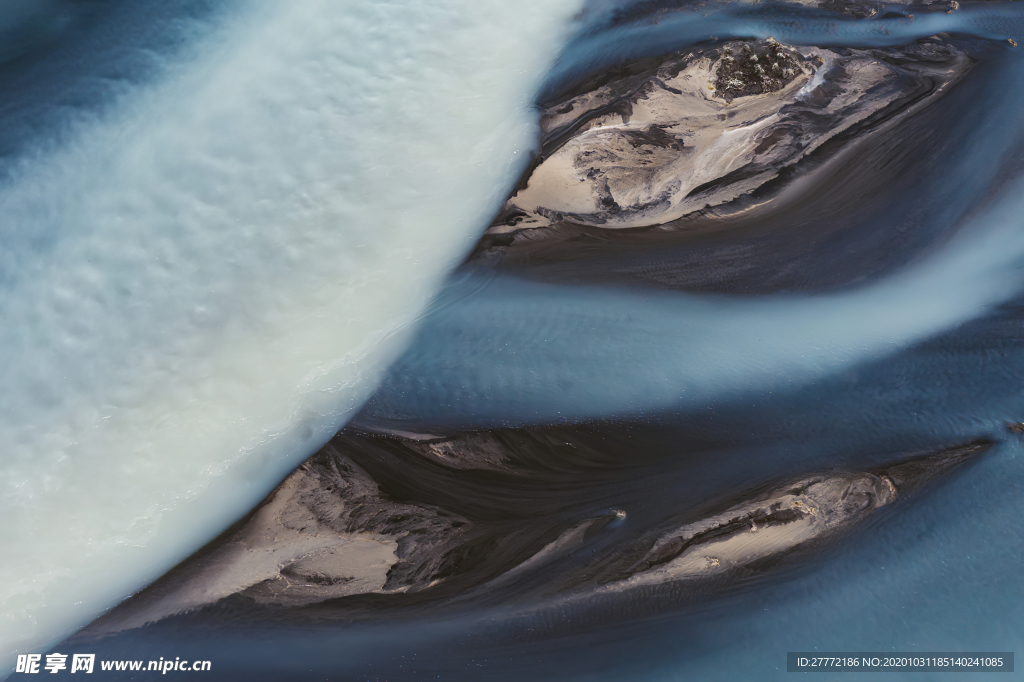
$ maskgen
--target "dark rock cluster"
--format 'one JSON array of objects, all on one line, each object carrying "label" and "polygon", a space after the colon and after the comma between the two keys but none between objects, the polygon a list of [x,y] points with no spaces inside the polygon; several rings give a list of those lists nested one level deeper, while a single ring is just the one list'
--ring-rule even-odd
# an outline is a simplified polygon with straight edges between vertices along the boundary
[{"label": "dark rock cluster", "polygon": [[716,96],[731,102],[734,98],[779,91],[800,73],[799,62],[801,56],[784,48],[774,40],[763,43],[745,43],[737,50],[731,47],[724,48],[719,62],[715,80]]}]

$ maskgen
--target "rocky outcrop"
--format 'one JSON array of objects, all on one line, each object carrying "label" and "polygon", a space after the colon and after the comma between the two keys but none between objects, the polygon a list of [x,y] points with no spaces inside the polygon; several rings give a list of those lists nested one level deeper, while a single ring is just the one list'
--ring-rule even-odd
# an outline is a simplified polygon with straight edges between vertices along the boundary
[{"label": "rocky outcrop", "polygon": [[296,469],[236,530],[219,539],[90,627],[93,632],[109,632],[131,628],[210,604],[231,595],[242,595],[258,603],[299,606],[351,595],[401,593],[433,586],[450,570],[451,559],[443,548],[458,546],[472,525],[460,516],[429,505],[396,503],[382,494],[376,481],[331,443]]},{"label": "rocky outcrop", "polygon": [[713,49],[670,56],[654,68],[610,80],[589,91],[572,94],[542,112],[542,153],[489,231],[489,235],[568,224],[614,228],[657,226],[733,200],[758,188],[838,136],[848,136],[934,94],[969,69],[970,59],[937,39],[894,50],[791,48],[771,41],[731,42]]},{"label": "rocky outcrop", "polygon": [[[340,613],[354,607],[371,616],[381,606],[453,602],[472,594],[474,599],[513,601],[534,589],[544,596],[601,594],[672,582],[718,577],[842,537],[886,505],[961,464],[988,446],[975,443],[870,472],[814,474],[752,493],[696,519],[691,512],[650,527],[623,532],[627,511],[612,507],[565,513],[563,502],[573,499],[573,486],[587,490],[605,475],[583,445],[529,432],[466,433],[430,442],[343,433],[292,473],[249,517],[151,586],[90,626],[82,636],[93,637],[136,627],[220,602],[229,596],[255,607],[295,608],[331,602]],[[545,449],[556,445],[571,451],[559,466]],[[346,597],[375,597],[373,604],[344,602]],[[384,490],[406,490],[401,501]],[[419,483],[431,493],[416,493]],[[468,506],[463,497],[479,498]],[[446,500],[438,505],[423,498]]]},{"label": "rocky outcrop", "polygon": [[624,563],[621,557],[614,557],[593,575],[605,591],[618,591],[682,580],[710,579],[720,575],[768,565],[799,550],[809,549],[840,538],[865,522],[879,509],[911,494],[937,477],[946,474],[987,448],[984,442],[948,449],[935,455],[917,458],[874,471],[846,473],[817,474],[787,482],[756,495],[751,499],[696,521],[652,532],[648,537],[642,556],[632,564]]}]

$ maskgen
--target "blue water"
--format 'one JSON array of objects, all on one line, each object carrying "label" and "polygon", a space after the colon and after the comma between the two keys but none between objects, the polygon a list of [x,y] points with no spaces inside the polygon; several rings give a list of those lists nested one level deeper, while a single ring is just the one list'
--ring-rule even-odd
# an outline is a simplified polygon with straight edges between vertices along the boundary
[{"label": "blue water", "polygon": [[[543,30],[553,67],[543,58],[512,67],[520,42],[493,48],[487,115],[415,149],[418,136],[437,133],[429,106],[404,110],[399,99],[414,61],[401,54],[401,39],[359,63],[355,51],[314,63],[336,67],[338,88],[353,72],[370,75],[362,82],[370,113],[345,111],[372,132],[365,141],[358,130],[342,137],[370,184],[346,174],[340,188],[315,182],[324,171],[343,173],[315,134],[294,155],[286,142],[278,153],[294,165],[287,167],[324,192],[355,192],[372,205],[365,210],[345,206],[340,212],[363,230],[344,232],[345,240],[293,227],[302,238],[257,240],[241,251],[250,258],[219,280],[227,292],[248,282],[260,296],[212,299],[239,316],[234,336],[210,333],[218,316],[191,308],[210,292],[169,299],[182,320],[197,320],[194,344],[174,347],[158,370],[186,372],[195,363],[216,380],[156,413],[201,409],[230,396],[262,394],[286,407],[214,411],[233,424],[256,419],[255,434],[271,434],[255,455],[236,437],[214,442],[242,453],[240,477],[219,479],[218,491],[244,479],[250,504],[363,403],[377,370],[353,377],[330,370],[397,359],[356,421],[360,426],[406,431],[558,426],[623,465],[619,486],[558,491],[547,500],[559,513],[627,510],[627,521],[610,534],[608,544],[644,530],[646,525],[729,491],[807,471],[855,470],[985,437],[998,443],[987,454],[923,496],[898,505],[823,554],[776,576],[703,600],[653,604],[596,602],[566,609],[534,596],[361,620],[313,610],[303,615],[257,609],[230,598],[208,608],[95,642],[72,640],[49,649],[97,654],[99,658],[212,660],[211,679],[714,680],[785,678],[786,651],[1016,651],[1024,638],[1024,474],[1021,442],[1006,424],[1024,420],[1024,63],[1006,39],[1024,43],[1024,7],[1006,3],[965,3],[954,13],[917,11],[914,19],[858,20],[791,5],[726,5],[645,15],[626,5],[593,3],[575,22],[575,37],[564,37],[573,12],[563,8],[535,26],[523,16],[539,9],[477,14],[451,5],[449,15],[420,17],[412,7],[379,17],[353,3],[367,51],[407,28],[429,57],[420,94],[452,116],[477,104],[478,85],[470,93],[445,75],[445,64],[462,64],[512,23]],[[863,197],[874,208],[848,227],[844,245],[882,244],[864,250],[822,247],[786,290],[659,291],[572,281],[572,262],[555,275],[499,272],[470,263],[440,287],[440,275],[467,251],[531,150],[529,119],[507,120],[497,112],[631,57],[648,56],[733,37],[770,36],[798,45],[894,46],[945,31],[978,56],[966,82],[935,105],[927,131],[943,137],[944,162],[906,163],[898,189]],[[80,593],[103,582],[108,606],[223,528],[239,501],[214,517],[188,513],[174,553],[161,553],[128,582],[76,575]],[[272,373],[285,348],[303,356],[294,373],[262,383],[234,366],[204,361],[208,349],[258,332],[236,364]],[[300,95],[278,98],[272,89],[256,100],[274,112],[329,110],[324,96],[304,110],[303,81],[283,76],[271,81]],[[211,270],[248,232],[225,232],[224,239],[173,242]],[[145,451],[149,474],[160,479],[208,472],[211,460],[160,458],[161,449]],[[346,334],[350,321],[364,318],[401,329],[388,353],[360,355],[377,336]],[[884,249],[884,231],[916,234],[915,246],[880,270],[870,255]],[[479,202],[459,214],[459,238],[429,239],[443,229],[451,203],[472,194]],[[151,340],[145,316],[119,347],[157,354],[166,346]],[[332,263],[349,258],[367,273],[367,285],[332,281]],[[387,240],[372,230],[378,210],[399,226]],[[152,214],[177,215],[174,200],[157,196]],[[419,305],[402,304],[442,289],[414,326]],[[30,277],[31,247],[17,252],[20,278]],[[397,271],[433,257],[417,274],[394,285]],[[88,542],[101,543],[124,532],[115,521]],[[174,271],[203,290],[205,269]],[[300,60],[282,59],[279,76],[292,68],[316,81]],[[351,235],[365,236],[375,255],[364,262]],[[444,53],[448,39],[434,40],[453,26],[462,48]],[[66,632],[86,619],[81,612],[46,633]],[[111,436],[124,464],[133,467],[132,449]],[[237,206],[263,198],[224,189]],[[346,310],[319,306],[335,298],[361,303]],[[96,269],[116,284],[115,258]],[[527,72],[508,98],[502,80]],[[289,26],[315,25],[316,7]],[[301,191],[274,197],[306,207]],[[74,506],[102,509],[102,502],[71,497]],[[890,679],[948,679],[925,674],[891,674]],[[458,168],[435,179],[440,159]],[[207,38],[223,18],[211,9]],[[735,236],[726,231],[709,239],[724,246]],[[135,439],[165,431],[124,430]],[[197,409],[189,396],[215,396]],[[201,196],[216,214],[217,193]],[[290,289],[293,273],[308,287]],[[521,136],[489,153],[507,135]]]},{"label": "blue water", "polygon": [[19,51],[0,55],[0,362],[0,614],[0,665],[63,639],[194,552],[258,503],[287,473],[322,446],[370,396],[380,373],[399,353],[419,312],[490,219],[524,165],[537,121],[531,103],[579,7],[572,1],[519,6],[442,3],[224,2],[59,2],[27,9],[19,0],[0,1],[5,30],[19,35]]}]

